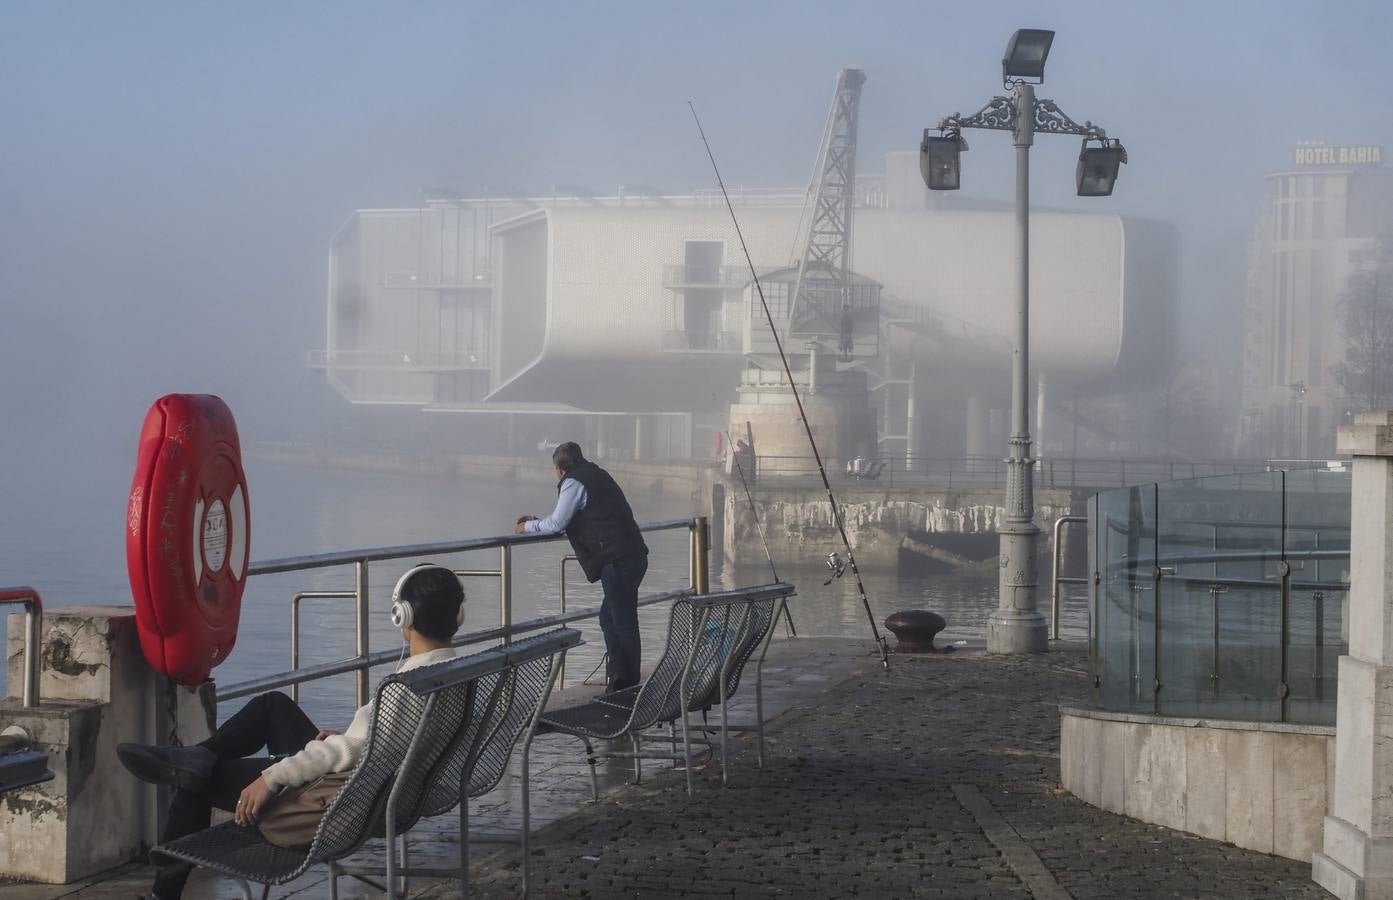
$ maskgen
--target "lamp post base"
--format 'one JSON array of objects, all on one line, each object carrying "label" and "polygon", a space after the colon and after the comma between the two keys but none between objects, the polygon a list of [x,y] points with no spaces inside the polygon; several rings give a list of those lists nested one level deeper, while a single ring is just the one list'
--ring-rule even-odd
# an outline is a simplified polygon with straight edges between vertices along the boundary
[{"label": "lamp post base", "polygon": [[[1036,553],[1039,531],[1026,512],[1020,519],[1007,521],[999,528],[1000,540],[999,608],[989,617],[986,649],[992,653],[1035,653],[1048,651],[1048,620],[1038,609],[1036,601],[1038,584]],[[1029,497],[1028,473],[1017,484],[1025,485],[1024,497]],[[1020,496],[1019,492],[1012,492],[1013,497]]]},{"label": "lamp post base", "polygon": [[990,615],[988,624],[987,645],[988,652],[998,654],[1047,652],[1048,648],[1048,623],[1046,617],[1037,610],[999,610]]}]

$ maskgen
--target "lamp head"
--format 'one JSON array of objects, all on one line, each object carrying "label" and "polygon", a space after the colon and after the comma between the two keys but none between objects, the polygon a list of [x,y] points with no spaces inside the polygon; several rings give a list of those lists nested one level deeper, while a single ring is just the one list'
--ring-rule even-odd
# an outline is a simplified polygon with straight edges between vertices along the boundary
[{"label": "lamp head", "polygon": [[933,135],[929,129],[925,129],[920,149],[920,162],[921,174],[929,190],[958,190],[960,186],[960,153],[968,148],[966,142],[956,130],[944,135]]},{"label": "lamp head", "polygon": [[1054,36],[1054,31],[1039,29],[1018,29],[1011,37],[1002,60],[1003,81],[1008,83],[1013,79],[1035,79],[1042,84],[1045,64]]},{"label": "lamp head", "polygon": [[1076,173],[1077,195],[1085,197],[1111,196],[1122,163],[1127,163],[1127,154],[1119,140],[1098,138],[1100,146],[1089,147],[1090,138],[1085,137],[1080,153]]}]

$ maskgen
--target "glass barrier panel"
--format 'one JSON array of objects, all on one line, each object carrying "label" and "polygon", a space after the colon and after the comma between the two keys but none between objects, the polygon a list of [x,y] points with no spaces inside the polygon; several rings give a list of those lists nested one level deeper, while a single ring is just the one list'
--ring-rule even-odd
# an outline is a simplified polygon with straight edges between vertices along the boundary
[{"label": "glass barrier panel", "polygon": [[1351,477],[1347,465],[1337,469],[1317,468],[1286,473],[1286,505],[1285,554],[1291,569],[1292,588],[1288,616],[1287,682],[1289,691],[1287,721],[1306,724],[1334,725],[1335,717],[1337,660],[1348,648],[1343,619],[1348,593],[1349,570]]},{"label": "glass barrier panel", "polygon": [[1302,724],[1335,725],[1338,658],[1349,650],[1342,636],[1343,613],[1348,594],[1344,590],[1312,589],[1297,581],[1293,586],[1289,611],[1290,642],[1288,648],[1288,679],[1289,691],[1287,721]]},{"label": "glass barrier panel", "polygon": [[1158,602],[1159,681],[1158,712],[1169,715],[1204,715],[1247,719],[1264,717],[1265,703],[1278,703],[1281,680],[1280,599],[1282,472],[1255,472],[1163,483],[1157,486],[1157,558],[1161,573]]},{"label": "glass barrier panel", "polygon": [[1103,492],[1098,495],[1095,552],[1100,582],[1097,589],[1095,674],[1099,680],[1097,694],[1100,705],[1107,709],[1153,712],[1154,644],[1155,486],[1150,484]]},{"label": "glass barrier panel", "polygon": [[1279,688],[1281,681],[1281,583],[1275,582],[1260,587],[1231,585],[1218,596],[1216,655],[1218,661],[1213,698],[1206,708],[1206,714],[1218,718],[1259,721],[1279,721],[1281,716]]}]

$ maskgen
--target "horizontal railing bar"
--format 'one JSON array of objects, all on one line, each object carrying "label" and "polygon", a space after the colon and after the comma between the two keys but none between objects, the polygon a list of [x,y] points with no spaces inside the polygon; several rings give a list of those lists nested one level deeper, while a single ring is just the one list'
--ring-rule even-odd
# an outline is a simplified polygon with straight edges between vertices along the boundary
[{"label": "horizontal railing bar", "polygon": [[[399,649],[377,651],[365,657],[356,657],[280,673],[230,685],[216,693],[216,702],[222,702],[287,686],[367,669],[392,662],[400,656]],[[599,607],[540,617],[510,625],[462,635],[452,641],[451,646],[458,647],[511,636],[523,632],[555,627],[598,616]],[[653,595],[639,600],[637,606],[642,607],[671,601],[691,594],[690,588]]]},{"label": "horizontal railing bar", "polygon": [[459,577],[502,577],[502,569],[478,569],[476,570],[453,570],[453,574]]},{"label": "horizontal railing bar", "polygon": [[[258,561],[253,561],[248,570],[248,575],[261,575],[305,570],[351,564],[361,561],[378,561],[436,554],[449,554],[561,540],[565,534],[531,534],[505,535],[448,542],[441,542],[366,548]],[[692,520],[689,518],[640,523],[640,530],[645,532],[665,530],[690,529]]]},{"label": "horizontal railing bar", "polygon": [[1259,551],[1240,551],[1152,557],[1121,561],[1114,565],[1121,567],[1134,568],[1144,566],[1190,564],[1206,564],[1230,562],[1298,560],[1340,560],[1350,558],[1349,549],[1309,550],[1288,550],[1274,549]]},{"label": "horizontal railing bar", "polygon": [[[1162,580],[1179,582],[1189,585],[1207,585],[1231,587],[1255,587],[1281,589],[1281,579],[1266,580],[1196,576],[1186,576],[1166,575]],[[1290,585],[1292,590],[1323,590],[1345,592],[1350,588],[1349,582],[1333,581],[1316,581],[1304,582],[1292,581]]]}]

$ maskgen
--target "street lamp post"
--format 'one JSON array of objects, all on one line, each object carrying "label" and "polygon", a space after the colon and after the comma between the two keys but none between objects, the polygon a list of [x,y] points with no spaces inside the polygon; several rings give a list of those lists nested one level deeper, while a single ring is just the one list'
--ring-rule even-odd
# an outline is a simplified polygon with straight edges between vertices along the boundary
[{"label": "street lamp post", "polygon": [[1011,131],[1016,152],[1015,261],[1016,278],[1015,339],[1012,370],[1012,432],[1010,437],[1004,520],[1000,524],[999,606],[989,619],[988,650],[995,653],[1041,652],[1048,648],[1048,623],[1037,607],[1037,542],[1040,531],[1034,522],[1031,446],[1028,417],[1029,287],[1029,153],[1036,133],[1082,135],[1083,143],[1076,175],[1079,196],[1110,196],[1120,164],[1126,162],[1126,153],[1119,141],[1108,139],[1103,129],[1086,121],[1081,125],[1065,115],[1051,99],[1037,99],[1031,77],[1043,82],[1043,69],[1054,32],[1023,28],[1012,35],[1003,63],[1003,80],[1011,96],[997,96],[971,117],[955,114],[940,120],[936,137],[926,130],[921,148],[921,171],[930,190],[954,190],[960,187],[960,153],[968,148],[960,133],[966,128]]}]

